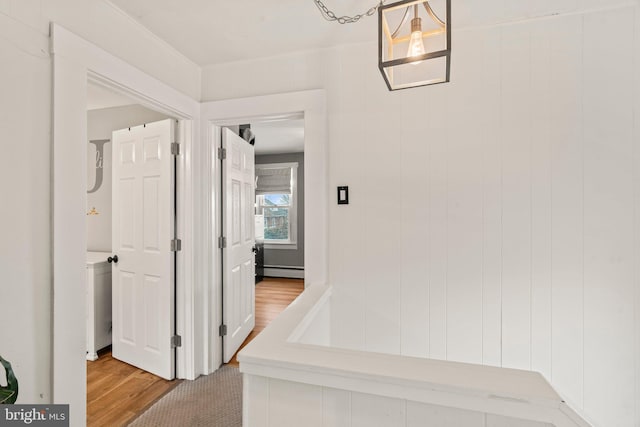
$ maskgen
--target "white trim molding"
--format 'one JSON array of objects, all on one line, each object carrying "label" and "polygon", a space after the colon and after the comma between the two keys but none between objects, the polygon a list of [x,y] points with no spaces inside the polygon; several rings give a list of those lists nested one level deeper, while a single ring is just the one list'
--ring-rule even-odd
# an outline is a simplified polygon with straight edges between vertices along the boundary
[{"label": "white trim molding", "polygon": [[264,277],[292,278],[299,279],[304,279],[305,276],[304,271],[304,267],[290,266],[280,266],[264,265]]},{"label": "white trim molding", "polygon": [[297,242],[293,243],[287,242],[279,242],[271,240],[264,240],[264,247],[265,249],[274,250],[297,250],[298,246]]}]

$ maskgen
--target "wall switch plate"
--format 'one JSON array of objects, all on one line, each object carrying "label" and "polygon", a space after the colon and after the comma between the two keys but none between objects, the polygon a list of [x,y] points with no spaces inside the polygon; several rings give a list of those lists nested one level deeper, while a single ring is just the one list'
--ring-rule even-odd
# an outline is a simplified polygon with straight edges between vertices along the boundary
[{"label": "wall switch plate", "polygon": [[338,186],[337,189],[337,202],[339,205],[342,204],[349,204],[349,197],[348,186]]}]

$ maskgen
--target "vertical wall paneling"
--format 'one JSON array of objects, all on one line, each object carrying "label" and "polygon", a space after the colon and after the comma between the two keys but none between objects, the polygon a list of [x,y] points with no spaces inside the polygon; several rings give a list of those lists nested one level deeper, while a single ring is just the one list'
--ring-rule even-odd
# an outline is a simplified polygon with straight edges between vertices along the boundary
[{"label": "vertical wall paneling", "polygon": [[551,268],[552,260],[551,243],[552,239],[551,232],[552,209],[551,200],[552,183],[551,176],[551,146],[550,111],[549,106],[553,101],[553,95],[550,90],[550,77],[552,72],[550,52],[551,44],[555,42],[551,37],[548,20],[542,20],[532,28],[531,39],[531,157],[532,182],[531,193],[532,215],[531,234],[532,238],[531,279],[531,369],[542,373],[547,379],[551,379]]},{"label": "vertical wall paneling", "polygon": [[359,393],[352,393],[352,412],[351,427],[375,427],[402,426],[406,426],[406,401],[379,396]]},{"label": "vertical wall paneling", "polygon": [[333,77],[335,98],[339,100],[329,105],[329,140],[343,139],[349,143],[330,145],[331,190],[340,185],[350,185],[350,204],[338,206],[330,192],[330,211],[331,234],[329,242],[331,248],[329,252],[331,281],[334,287],[334,295],[331,306],[332,329],[331,334],[332,345],[340,347],[364,350],[365,346],[366,274],[369,262],[365,255],[363,245],[365,208],[363,204],[363,193],[364,183],[362,165],[362,154],[367,148],[367,142],[363,135],[366,121],[360,112],[364,107],[363,102],[364,82],[359,78],[358,55],[349,55],[338,48],[335,56],[336,72]]},{"label": "vertical wall paneling", "polygon": [[584,80],[584,331],[584,405],[586,416],[596,420],[615,420],[615,425],[632,426],[635,402],[634,395],[634,378],[625,367],[631,368],[634,363],[633,331],[634,301],[627,296],[633,294],[633,225],[633,169],[632,129],[633,95],[629,88],[633,86],[633,58],[627,53],[633,50],[633,15],[627,10],[618,9],[584,16],[583,58]]},{"label": "vertical wall paneling", "polygon": [[425,106],[428,99],[423,89],[414,91],[402,91],[400,139],[401,156],[400,185],[401,200],[400,211],[401,218],[399,231],[401,240],[400,299],[400,335],[400,353],[407,356],[428,357],[428,349],[429,291],[427,277],[427,269],[428,217],[428,195],[429,181],[424,175],[425,166],[428,162],[428,144],[429,134],[423,131],[423,127],[431,122],[432,118],[425,114]]},{"label": "vertical wall paneling", "polygon": [[323,406],[322,427],[351,427],[351,392],[344,390],[335,389],[323,387]]},{"label": "vertical wall paneling", "polygon": [[531,24],[504,27],[502,37],[502,94],[502,119],[500,131],[502,158],[502,250],[502,365],[506,367],[530,369],[531,255],[531,120]]},{"label": "vertical wall paneling", "polygon": [[[439,359],[446,359],[446,338],[447,264],[447,153],[448,133],[446,127],[446,113],[442,107],[444,95],[448,89],[445,84],[437,87],[429,87],[431,95],[425,108],[425,115],[430,118],[429,137],[426,142],[429,150],[426,175],[427,179],[429,203],[428,224],[428,239],[426,243],[428,268],[429,304],[429,357]],[[410,294],[403,297],[409,298]]]},{"label": "vertical wall paneling", "polygon": [[317,427],[322,427],[322,387],[311,385],[278,380],[271,378],[269,382],[269,427],[296,427],[300,426]]},{"label": "vertical wall paneling", "polygon": [[482,167],[483,139],[484,114],[482,114],[484,101],[482,90],[483,73],[475,70],[474,64],[482,62],[484,39],[470,32],[460,32],[453,42],[466,47],[465,54],[456,58],[457,67],[447,94],[447,126],[450,130],[447,141],[447,224],[447,296],[446,301],[447,359],[472,363],[482,363],[482,306],[478,303],[482,298]]},{"label": "vertical wall paneling", "polygon": [[570,404],[580,408],[582,404],[583,363],[583,244],[582,129],[582,15],[550,20],[550,33],[554,42],[551,47],[551,64],[554,71],[551,75],[550,85],[554,98],[550,106],[550,132],[552,151],[552,222],[551,226],[552,246],[552,383]]},{"label": "vertical wall paneling", "polygon": [[248,426],[290,427],[307,426],[338,427],[421,427],[425,426],[444,427],[553,427],[551,424],[462,409],[382,396],[367,394],[274,379],[250,376],[249,382],[245,380],[245,399],[251,399],[250,409],[245,408],[243,419]]},{"label": "vertical wall paneling", "polygon": [[634,33],[634,44],[633,48],[634,56],[633,72],[634,80],[634,113],[633,140],[634,162],[633,166],[634,180],[634,238],[635,242],[634,251],[634,262],[635,268],[634,275],[635,297],[635,358],[635,425],[640,426],[640,7],[635,9]]},{"label": "vertical wall paneling", "polygon": [[399,285],[401,262],[400,220],[401,198],[400,183],[401,169],[401,134],[400,93],[389,94],[388,90],[381,84],[379,72],[375,69],[375,52],[360,56],[361,77],[365,82],[364,90],[368,96],[368,102],[364,104],[363,112],[367,118],[366,125],[362,136],[366,142],[366,148],[362,151],[361,166],[367,178],[367,185],[362,188],[362,199],[365,210],[365,228],[363,252],[367,261],[365,282],[366,286],[365,298],[367,303],[365,338],[366,350],[399,354],[400,350],[400,295],[401,289]]},{"label": "vertical wall paneling", "polygon": [[482,363],[495,366],[501,366],[502,320],[501,312],[502,262],[502,198],[501,188],[502,176],[500,139],[497,133],[500,125],[501,113],[500,91],[501,85],[501,27],[487,30],[483,38],[485,42],[483,60],[484,69],[482,85],[484,104],[481,108],[486,123],[483,130],[482,177],[482,233],[483,237],[482,260]]},{"label": "vertical wall paneling", "polygon": [[269,408],[270,404],[269,397],[269,379],[267,378],[253,375],[243,374],[243,425],[255,427],[268,427],[269,417]]}]

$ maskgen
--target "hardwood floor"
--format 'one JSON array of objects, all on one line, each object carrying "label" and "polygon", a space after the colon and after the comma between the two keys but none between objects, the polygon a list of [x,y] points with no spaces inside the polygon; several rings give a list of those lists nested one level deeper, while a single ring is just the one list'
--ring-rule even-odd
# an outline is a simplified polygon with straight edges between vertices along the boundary
[{"label": "hardwood floor", "polygon": [[[99,360],[87,363],[87,426],[92,427],[108,426],[112,427],[125,426],[165,394],[179,384],[180,380],[168,381],[113,358],[110,349],[99,353]],[[242,345],[241,349],[258,334],[304,290],[304,281],[297,279],[286,279],[267,278],[256,285],[256,324],[254,329]],[[235,354],[229,365],[239,366]]]},{"label": "hardwood floor", "polygon": [[130,365],[113,358],[110,349],[99,353],[99,360],[92,362],[87,361],[87,426],[96,427],[108,426],[113,427],[126,425],[151,405],[181,382],[181,380],[168,381]]},{"label": "hardwood floor", "polygon": [[[256,336],[304,290],[304,281],[300,279],[266,278],[256,285],[256,324],[254,329],[240,347],[240,350]],[[228,364],[234,366],[238,367],[237,353]]]}]

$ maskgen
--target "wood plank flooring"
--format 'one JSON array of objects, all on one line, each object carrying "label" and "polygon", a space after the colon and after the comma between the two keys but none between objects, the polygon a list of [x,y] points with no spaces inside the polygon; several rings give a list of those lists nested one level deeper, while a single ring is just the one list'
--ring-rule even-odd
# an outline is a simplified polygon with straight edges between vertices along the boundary
[{"label": "wood plank flooring", "polygon": [[[239,351],[245,346],[254,338],[304,290],[304,281],[300,279],[266,278],[256,285],[256,323],[254,329],[240,347]],[[239,366],[236,353],[228,364],[234,366]]]},{"label": "wood plank flooring", "polygon": [[[87,362],[87,426],[92,427],[108,426],[113,427],[125,426],[165,394],[179,384],[180,380],[168,381],[113,358],[110,350],[100,352],[98,361]],[[242,348],[258,334],[304,290],[304,281],[297,279],[284,279],[266,278],[256,286],[256,326],[240,348]],[[239,366],[235,355],[229,364],[233,366]]]},{"label": "wood plank flooring", "polygon": [[138,415],[181,382],[181,380],[168,381],[123,362],[113,358],[110,349],[105,352],[99,353],[99,360],[92,362],[87,361],[87,426],[95,427],[110,426],[125,426]]}]

